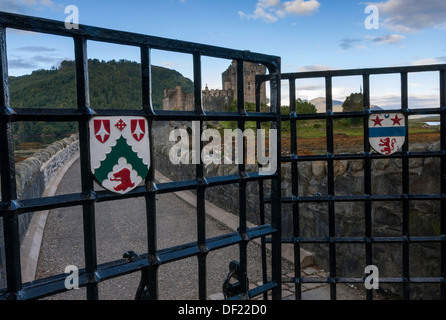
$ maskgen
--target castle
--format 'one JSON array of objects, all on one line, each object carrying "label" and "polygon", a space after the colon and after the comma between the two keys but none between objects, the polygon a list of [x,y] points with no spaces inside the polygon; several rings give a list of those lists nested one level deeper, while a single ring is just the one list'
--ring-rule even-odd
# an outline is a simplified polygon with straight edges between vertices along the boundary
[{"label": "castle", "polygon": [[[209,111],[227,111],[233,101],[237,99],[237,78],[236,73],[237,63],[234,59],[226,71],[222,72],[222,89],[210,89],[206,86],[202,93],[202,99],[203,109]],[[194,110],[194,94],[184,92],[180,85],[173,89],[164,90],[163,106],[163,110],[173,110],[190,111]],[[266,75],[266,67],[255,63],[244,62],[244,84],[245,102],[256,103],[255,90],[255,75]],[[263,83],[260,90],[260,100],[261,104],[266,104],[266,93],[265,84]]]}]

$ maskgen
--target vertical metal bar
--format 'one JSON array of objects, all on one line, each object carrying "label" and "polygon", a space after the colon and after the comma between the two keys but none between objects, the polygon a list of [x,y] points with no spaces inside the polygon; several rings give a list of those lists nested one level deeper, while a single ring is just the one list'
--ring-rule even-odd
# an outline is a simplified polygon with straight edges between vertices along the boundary
[{"label": "vertical metal bar", "polygon": [[[290,120],[290,124],[291,154],[292,158],[291,165],[292,187],[292,197],[298,197],[298,186],[299,182],[297,156],[297,123],[296,119],[293,115]],[[301,276],[300,251],[300,244],[296,240],[293,245],[294,253],[294,276],[296,280],[295,283],[295,300],[302,300],[302,291],[300,278]],[[299,210],[299,202],[293,201],[292,207],[293,227],[293,237],[297,239],[300,235]],[[290,114],[296,114],[296,80],[293,78],[289,80]]]},{"label": "vertical metal bar", "polygon": [[271,112],[277,116],[276,121],[272,121],[271,125],[271,129],[277,131],[277,151],[276,155],[277,167],[276,173],[271,182],[271,218],[272,226],[278,230],[272,234],[272,271],[272,281],[278,284],[272,291],[272,300],[282,300],[282,295],[281,280],[282,256],[281,239],[282,235],[281,216],[281,161],[281,115],[280,111],[281,93],[281,80],[280,59],[277,64],[277,65],[269,67],[270,79],[270,103]]},{"label": "vertical metal bar", "polygon": [[[88,69],[87,46],[86,39],[80,36],[74,36],[74,42],[76,70],[77,98],[78,109],[87,115],[84,120],[79,121],[80,166],[81,174],[82,193],[89,196],[94,192],[93,187],[93,181],[90,174],[90,162],[89,121],[91,112],[90,108],[89,92]],[[87,285],[87,300],[98,300],[98,289],[97,282],[95,278],[95,273],[97,269],[96,243],[95,222],[95,212],[94,201],[83,205],[83,219],[85,262],[85,268],[89,281]]]},{"label": "vertical metal bar", "polygon": [[147,46],[142,46],[140,50],[141,54],[141,73],[142,79],[141,77],[142,89],[142,107],[145,112],[149,114],[153,114],[152,103],[152,92],[151,75],[150,48]]},{"label": "vertical metal bar", "polygon": [[[242,240],[239,245],[240,268],[241,268],[242,279],[247,279],[247,247],[248,243],[247,234],[247,225],[246,221],[247,217],[246,194],[246,181],[243,180],[239,182],[239,230]],[[237,70],[236,74],[237,80],[237,110],[241,115],[246,113],[245,107],[244,86],[244,61],[241,59],[237,59]],[[239,174],[243,177],[245,174],[246,164],[246,139],[245,135],[242,135],[242,150],[237,150],[242,153],[241,161],[238,165]],[[245,129],[245,119],[238,119],[238,129],[243,133]],[[241,289],[242,292],[247,292],[249,288],[248,287],[246,281],[240,281]]]},{"label": "vertical metal bar", "polygon": [[[371,187],[371,163],[370,154],[369,131],[370,100],[370,74],[363,74],[363,108],[365,112],[363,121],[364,133],[364,182],[364,193],[366,196],[370,196],[372,192]],[[366,266],[373,264],[372,243],[371,244],[372,230],[372,201],[368,198],[364,202],[365,218],[365,231],[366,243],[365,247],[366,251]],[[373,300],[373,290],[366,290],[366,300]]]},{"label": "vertical metal bar", "polygon": [[[156,213],[156,199],[155,168],[154,143],[153,132],[153,118],[148,119],[148,120],[149,128],[150,158],[150,169],[145,181],[146,187],[148,192],[145,196],[146,210],[147,233],[148,249],[148,259],[149,265],[147,275],[147,280],[148,300],[158,300],[158,271],[157,242]],[[153,114],[151,99],[151,71],[150,48],[144,45],[141,49],[142,92],[142,100],[143,110],[149,114]]]},{"label": "vertical metal bar", "polygon": [[[20,255],[20,244],[18,224],[18,214],[16,210],[12,210],[3,217],[3,225],[6,265],[6,276],[9,299],[17,299],[22,286]],[[0,160],[1,188],[2,202],[10,202],[10,209],[14,209],[17,196],[15,173],[14,147],[13,140],[12,124],[7,116],[0,118]],[[0,73],[2,82],[0,88],[0,114],[8,114],[10,107],[7,54],[6,39],[6,28],[0,25]]]},{"label": "vertical metal bar", "polygon": [[[264,190],[264,180],[258,180],[259,192],[259,206],[260,224],[263,225],[265,224],[265,213]],[[262,279],[263,283],[267,283],[268,279],[267,274],[267,263],[266,258],[267,260],[266,249],[266,241],[265,236],[261,236],[261,248],[262,270]],[[260,81],[256,78],[255,88],[256,106],[256,112],[261,112],[261,89],[264,82]],[[257,121],[256,126],[257,130],[262,129],[262,123],[259,121]],[[268,293],[264,291],[263,296],[264,300],[268,300]],[[259,168],[261,165],[259,162]]]},{"label": "vertical metal bar", "polygon": [[[199,149],[196,153],[197,160],[196,165],[196,178],[198,182],[197,193],[197,243],[200,249],[200,253],[198,255],[198,261],[199,275],[198,279],[199,283],[199,300],[206,300],[207,296],[207,277],[206,258],[208,253],[206,243],[206,222],[205,199],[206,185],[205,181],[203,164],[200,157],[203,146],[203,141],[201,139],[197,139]],[[200,115],[204,113],[202,106],[202,81],[201,56],[197,53],[193,55],[194,77],[194,88],[195,112]],[[202,137],[203,127],[203,121],[200,119],[198,137]]]},{"label": "vertical metal bar", "polygon": [[[441,150],[442,154],[441,159],[441,167],[440,171],[441,177],[441,194],[446,195],[446,71],[441,69],[440,74],[440,106],[441,110],[440,117],[440,131],[441,133],[440,138]],[[446,199],[443,197],[440,203],[440,211],[441,215],[440,222],[440,232],[443,239],[441,242],[441,257],[440,255],[441,263],[440,267],[441,269],[440,296],[442,300],[446,300],[446,240],[445,242],[446,234]]]},{"label": "vertical metal bar", "polygon": [[[327,158],[327,170],[328,196],[334,196],[334,159],[333,161],[334,149],[333,124],[333,117],[332,119],[333,111],[332,86],[332,77],[328,75],[325,79],[326,93],[326,112],[327,116],[326,120]],[[336,276],[336,244],[334,241],[336,236],[335,233],[335,210],[333,201],[329,199],[328,204],[329,228],[329,235],[330,241],[329,245],[330,275],[330,296],[331,300],[336,300],[336,284],[335,280]]]},{"label": "vertical metal bar", "polygon": [[406,130],[406,137],[405,142],[402,148],[402,190],[403,198],[402,202],[403,208],[402,234],[405,239],[402,244],[403,264],[403,297],[406,301],[410,299],[410,285],[408,281],[410,281],[409,272],[409,244],[408,240],[409,234],[409,201],[408,197],[409,191],[409,159],[408,155],[409,135],[408,131],[409,127],[408,122],[409,122],[408,113],[408,76],[407,72],[401,72],[401,95],[402,111],[405,118]]}]

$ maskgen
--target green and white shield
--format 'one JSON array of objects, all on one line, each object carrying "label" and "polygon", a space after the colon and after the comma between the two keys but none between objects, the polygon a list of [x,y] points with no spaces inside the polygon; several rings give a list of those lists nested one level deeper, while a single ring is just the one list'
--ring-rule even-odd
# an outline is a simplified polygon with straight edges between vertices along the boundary
[{"label": "green and white shield", "polygon": [[106,189],[113,192],[123,194],[132,190],[142,183],[148,174],[150,166],[150,145],[148,131],[148,124],[146,119],[142,117],[122,116],[113,116],[111,117],[93,117],[90,121],[89,125],[90,129],[90,149],[91,171],[99,184]]}]

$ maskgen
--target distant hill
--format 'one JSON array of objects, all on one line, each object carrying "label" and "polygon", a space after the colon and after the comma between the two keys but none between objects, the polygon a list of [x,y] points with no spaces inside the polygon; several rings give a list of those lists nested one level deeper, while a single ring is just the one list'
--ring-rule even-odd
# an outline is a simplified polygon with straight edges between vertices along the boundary
[{"label": "distant hill", "polygon": [[[311,103],[316,107],[318,113],[325,113],[326,111],[326,98],[324,97],[319,97],[308,101]],[[333,100],[333,111],[336,112],[342,112],[342,107],[343,101]]]},{"label": "distant hill", "polygon": [[[324,97],[319,97],[311,100],[309,102],[313,104],[316,108],[318,113],[325,113],[326,111],[326,98]],[[344,102],[345,101],[333,100],[333,112],[342,112],[343,110],[342,106]],[[371,108],[373,110],[381,110],[383,109],[375,105],[372,105]]]},{"label": "distant hill", "polygon": [[[75,63],[71,61],[63,61],[59,68],[54,68],[50,70],[38,70],[29,75],[17,77],[10,77],[10,86],[11,106],[15,108],[23,107],[30,108],[61,108],[72,109],[77,107],[75,73]],[[141,68],[139,63],[126,60],[112,60],[107,62],[94,59],[89,61],[90,104],[93,109],[140,109],[142,104],[141,91]],[[174,70],[156,66],[152,66],[152,102],[155,109],[161,109],[165,89],[172,89],[179,85],[187,92],[193,92],[193,82]],[[49,134],[59,134],[67,132],[73,132],[77,130],[77,123],[62,123],[22,122],[14,125],[14,133],[22,135]]]}]

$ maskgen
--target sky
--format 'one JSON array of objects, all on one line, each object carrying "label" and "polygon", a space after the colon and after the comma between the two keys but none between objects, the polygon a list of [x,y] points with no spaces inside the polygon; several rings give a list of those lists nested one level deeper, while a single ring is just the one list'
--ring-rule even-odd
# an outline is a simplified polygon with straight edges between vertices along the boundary
[{"label": "sky", "polygon": [[[4,11],[62,21],[66,20],[72,12],[64,10],[72,4],[78,8],[79,24],[95,26],[199,43],[280,56],[282,63],[282,72],[295,72],[334,69],[349,69],[446,63],[446,0],[384,0],[380,1],[332,0],[154,0],[0,0],[0,11]],[[7,29],[7,35],[9,74],[13,76],[28,74],[37,69],[47,69],[58,66],[62,60],[74,59],[72,39]],[[409,107],[439,107],[439,84],[438,73],[428,72],[417,74],[409,74]],[[400,107],[400,88],[399,75],[371,76],[371,103],[385,108]],[[140,60],[138,48],[88,41],[88,57],[106,61],[114,59]],[[192,80],[192,56],[152,50],[152,64],[177,70]],[[230,64],[229,60],[203,57],[203,86],[207,85],[211,89],[221,89],[221,74]],[[333,98],[342,101],[352,92],[359,92],[362,80],[359,76],[333,80]],[[297,81],[297,97],[310,100],[324,95],[324,79]],[[282,101],[287,104],[287,88],[284,82]]]}]

